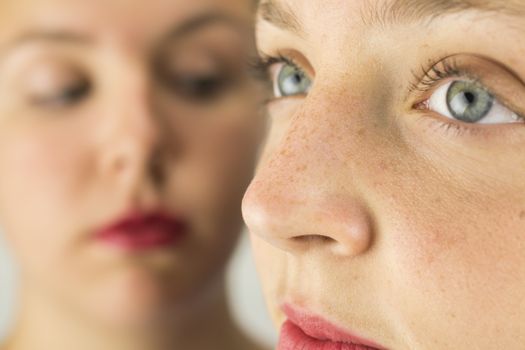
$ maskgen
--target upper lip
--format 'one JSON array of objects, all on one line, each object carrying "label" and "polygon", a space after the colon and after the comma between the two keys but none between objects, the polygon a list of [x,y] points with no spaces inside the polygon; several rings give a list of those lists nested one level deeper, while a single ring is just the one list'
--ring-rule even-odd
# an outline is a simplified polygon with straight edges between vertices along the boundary
[{"label": "upper lip", "polygon": [[282,309],[289,321],[301,328],[304,333],[313,338],[324,340],[361,345],[380,350],[385,350],[385,348],[370,340],[366,339],[340,327],[328,321],[324,318],[299,308],[295,307],[290,304],[283,304]]}]

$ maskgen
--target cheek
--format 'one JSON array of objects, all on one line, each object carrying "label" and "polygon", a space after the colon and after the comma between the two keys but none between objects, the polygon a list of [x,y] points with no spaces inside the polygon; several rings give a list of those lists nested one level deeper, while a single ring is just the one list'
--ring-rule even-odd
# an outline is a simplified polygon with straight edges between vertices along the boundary
[{"label": "cheek", "polygon": [[1,223],[16,249],[21,250],[28,248],[40,250],[38,256],[45,256],[45,247],[56,249],[60,244],[49,244],[54,238],[67,237],[69,232],[64,232],[67,225],[69,213],[73,211],[77,193],[75,191],[81,171],[79,163],[81,157],[75,149],[53,137],[46,138],[41,135],[30,134],[26,136],[14,135],[5,139],[0,146],[0,171],[3,175],[0,184],[0,207]]},{"label": "cheek", "polygon": [[172,205],[186,212],[191,219],[195,237],[195,250],[218,262],[215,266],[222,266],[223,261],[218,259],[226,259],[232,251],[242,227],[242,220],[240,207],[243,194],[251,178],[253,170],[258,141],[262,130],[252,115],[242,114],[220,114],[203,117],[202,125],[193,133],[186,133],[180,143],[181,151],[170,172],[170,189]]},{"label": "cheek", "polygon": [[236,219],[240,218],[240,200],[252,176],[258,144],[261,137],[261,127],[252,121],[250,116],[244,116],[234,119],[226,115],[218,117],[227,122],[220,123],[195,137],[187,140],[186,169],[180,169],[181,172],[185,172],[188,185],[188,199],[193,201],[197,200],[203,208],[207,208],[222,217],[229,218],[233,215]]},{"label": "cheek", "polygon": [[[473,323],[468,331],[477,336],[476,332],[486,331],[500,324],[509,324],[508,315],[516,315],[516,308],[525,292],[525,282],[521,276],[525,276],[525,253],[523,246],[525,222],[519,218],[520,208],[525,202],[525,198],[517,196],[512,198],[489,188],[480,191],[459,187],[445,181],[436,181],[427,176],[427,181],[418,180],[427,184],[417,191],[411,191],[407,188],[397,202],[396,210],[385,210],[389,226],[382,227],[388,269],[392,276],[396,276],[395,291],[389,298],[397,299],[393,302],[404,310],[401,317],[408,317],[410,322],[427,319],[414,326],[429,335],[446,339],[447,331],[457,323],[458,328],[462,328],[461,322]],[[491,316],[490,324],[481,324],[478,319],[481,310]],[[434,315],[432,321],[424,317],[430,313]],[[516,325],[524,320],[515,319]]]}]

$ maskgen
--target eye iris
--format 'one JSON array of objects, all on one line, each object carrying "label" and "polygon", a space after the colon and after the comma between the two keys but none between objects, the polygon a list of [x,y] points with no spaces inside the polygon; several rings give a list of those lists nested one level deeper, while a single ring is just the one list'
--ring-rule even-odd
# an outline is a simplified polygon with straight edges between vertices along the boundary
[{"label": "eye iris", "polygon": [[290,96],[304,94],[308,92],[310,85],[310,81],[301,70],[294,66],[287,64],[281,70],[278,77],[278,85],[279,91],[282,96]]},{"label": "eye iris", "polygon": [[494,103],[494,97],[482,87],[475,83],[464,81],[457,81],[452,83],[447,92],[447,105],[449,110],[453,117],[463,122],[474,123],[479,121],[485,117],[490,111]]}]

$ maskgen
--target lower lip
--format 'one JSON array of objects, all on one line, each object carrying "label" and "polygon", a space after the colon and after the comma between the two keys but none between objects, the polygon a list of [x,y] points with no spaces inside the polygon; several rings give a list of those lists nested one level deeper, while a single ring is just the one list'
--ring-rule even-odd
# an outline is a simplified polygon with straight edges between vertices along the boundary
[{"label": "lower lip", "polygon": [[185,227],[182,223],[163,221],[157,221],[144,224],[139,223],[135,225],[131,225],[124,228],[113,228],[102,231],[97,235],[97,239],[105,244],[119,248],[128,251],[144,251],[157,249],[176,246],[183,239],[187,232]]},{"label": "lower lip", "polygon": [[342,342],[336,342],[325,339],[318,339],[307,335],[299,326],[288,320],[282,325],[281,332],[277,350],[299,350],[297,349],[306,350],[376,350],[378,349],[364,345]]}]

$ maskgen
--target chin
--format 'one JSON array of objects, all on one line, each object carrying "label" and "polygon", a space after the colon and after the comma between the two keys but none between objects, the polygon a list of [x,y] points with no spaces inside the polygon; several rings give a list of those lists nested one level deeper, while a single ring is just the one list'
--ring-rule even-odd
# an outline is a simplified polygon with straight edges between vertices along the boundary
[{"label": "chin", "polygon": [[102,323],[113,329],[125,329],[146,328],[154,326],[166,318],[170,311],[174,311],[181,299],[178,291],[172,289],[168,282],[156,277],[151,273],[139,273],[135,272],[113,279],[104,285],[98,286],[94,292],[89,295],[84,294],[90,301],[87,306],[86,310],[98,323]]}]

